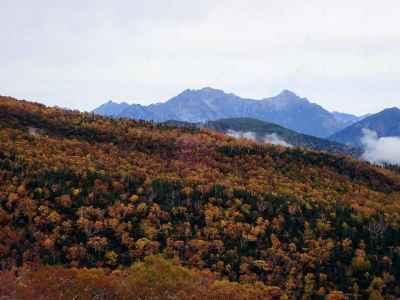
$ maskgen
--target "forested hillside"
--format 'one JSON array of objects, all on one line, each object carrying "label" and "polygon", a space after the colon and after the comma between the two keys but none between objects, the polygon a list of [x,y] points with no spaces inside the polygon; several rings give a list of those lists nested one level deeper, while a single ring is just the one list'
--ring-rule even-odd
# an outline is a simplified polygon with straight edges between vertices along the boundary
[{"label": "forested hillside", "polygon": [[400,174],[389,169],[370,165],[347,157],[278,146],[263,145],[251,141],[234,139],[205,129],[187,128],[123,119],[119,120],[54,108],[0,96],[0,269],[0,295],[8,299],[193,299],[398,299],[400,295]]}]

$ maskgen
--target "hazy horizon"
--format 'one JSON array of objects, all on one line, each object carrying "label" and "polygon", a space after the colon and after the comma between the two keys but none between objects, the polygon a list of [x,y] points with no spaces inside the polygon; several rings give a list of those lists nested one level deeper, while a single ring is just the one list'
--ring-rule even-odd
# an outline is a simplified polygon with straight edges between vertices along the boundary
[{"label": "hazy horizon", "polygon": [[0,4],[0,24],[2,28],[0,58],[0,94],[62,107],[89,111],[109,100],[147,105],[151,103],[163,102],[188,88],[195,89],[210,86],[246,98],[259,99],[276,95],[285,88],[329,110],[361,115],[378,112],[388,107],[399,106],[400,100],[398,82],[400,71],[400,61],[396,58],[400,48],[399,18],[400,3],[394,0],[374,1],[338,1],[328,4],[318,1],[252,1],[187,1],[122,1],[117,3],[108,1],[79,1],[57,2],[46,0],[38,2],[18,0],[3,0]]}]

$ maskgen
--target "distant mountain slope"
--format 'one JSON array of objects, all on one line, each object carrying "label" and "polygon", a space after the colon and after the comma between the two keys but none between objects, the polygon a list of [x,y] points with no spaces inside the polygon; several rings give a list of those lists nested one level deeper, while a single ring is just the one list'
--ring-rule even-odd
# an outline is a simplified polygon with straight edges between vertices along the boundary
[{"label": "distant mountain slope", "polygon": [[358,149],[338,143],[308,135],[301,134],[294,131],[275,124],[249,118],[231,118],[227,119],[206,122],[203,126],[215,130],[225,133],[233,133],[237,132],[248,133],[252,133],[258,141],[268,141],[272,137],[278,138],[291,145],[296,147],[300,147],[320,151],[326,151],[331,153],[357,156],[362,153]]},{"label": "distant mountain slope", "polygon": [[[346,118],[341,118],[318,105],[310,102],[308,99],[299,97],[291,91],[285,90],[278,95],[274,97],[258,100],[242,98],[233,94],[228,94],[220,90],[209,88],[205,88],[198,90],[186,90],[178,95],[163,103],[153,104],[148,106],[144,106],[135,104],[128,107],[122,103],[121,111],[116,116],[109,113],[104,113],[107,107],[106,105],[94,110],[95,113],[102,115],[131,118],[135,119],[152,120],[158,122],[163,122],[169,120],[175,120],[195,123],[226,118],[253,118],[278,124],[287,128],[306,134],[322,137],[328,136],[349,125],[353,120],[356,121],[357,117],[350,115],[346,115]],[[109,103],[111,111],[115,111],[115,103]]]},{"label": "distant mountain slope", "polygon": [[351,145],[356,146],[361,146],[361,140],[363,136],[363,129],[369,129],[376,132],[379,137],[400,136],[400,109],[394,107],[392,108],[386,109],[376,114],[370,116],[340,131],[332,135],[329,139],[337,142]]},{"label": "distant mountain slope", "polygon": [[372,114],[368,114],[360,116],[356,116],[351,114],[339,112],[334,111],[332,113],[336,120],[343,124],[346,124],[346,127],[351,125],[371,115]]},{"label": "distant mountain slope", "polygon": [[131,106],[129,104],[124,102],[122,103],[117,103],[110,100],[106,103],[103,104],[97,108],[96,108],[95,112],[100,115],[113,117],[118,116],[126,109],[127,109]]}]

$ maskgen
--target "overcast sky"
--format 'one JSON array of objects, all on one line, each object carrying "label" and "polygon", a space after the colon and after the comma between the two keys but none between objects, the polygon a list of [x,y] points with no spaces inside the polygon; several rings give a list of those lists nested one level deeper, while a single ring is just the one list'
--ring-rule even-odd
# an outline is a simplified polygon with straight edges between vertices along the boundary
[{"label": "overcast sky", "polygon": [[332,1],[310,0],[169,0],[94,1],[76,0],[63,1],[47,0],[0,0],[0,94],[37,101],[47,104],[86,110],[90,110],[110,99],[147,104],[166,100],[187,88],[215,87],[244,97],[261,98],[272,96],[284,89],[289,89],[329,109],[360,114],[375,112],[390,106],[400,106],[400,0],[338,0]]}]

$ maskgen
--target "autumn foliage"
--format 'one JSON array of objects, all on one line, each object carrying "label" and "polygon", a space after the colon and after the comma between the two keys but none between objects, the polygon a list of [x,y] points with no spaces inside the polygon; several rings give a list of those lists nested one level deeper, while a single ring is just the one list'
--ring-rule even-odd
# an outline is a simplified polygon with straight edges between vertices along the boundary
[{"label": "autumn foliage", "polygon": [[231,299],[397,299],[400,295],[400,175],[391,168],[378,167],[346,157],[296,148],[262,145],[250,141],[233,139],[210,131],[191,128],[177,128],[147,122],[107,118],[0,97],[0,271],[0,299],[128,299]]}]

